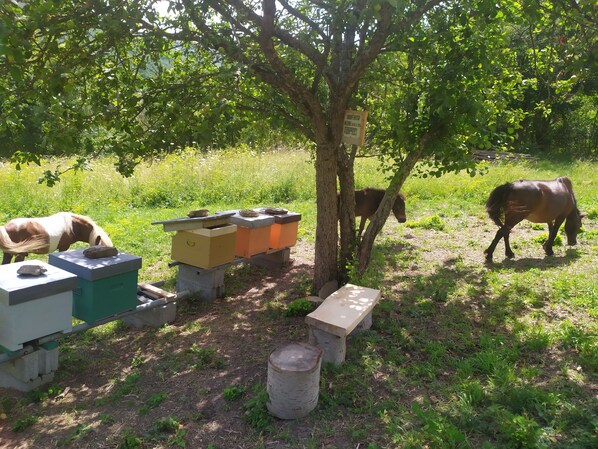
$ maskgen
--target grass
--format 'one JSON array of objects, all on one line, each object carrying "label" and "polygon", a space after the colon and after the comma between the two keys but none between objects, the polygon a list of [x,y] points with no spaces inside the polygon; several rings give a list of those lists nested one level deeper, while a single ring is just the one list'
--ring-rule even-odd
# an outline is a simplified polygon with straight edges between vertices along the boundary
[{"label": "grass", "polygon": [[[301,270],[286,291],[269,293],[269,285],[261,283],[270,273],[243,265],[226,272],[227,298],[212,306],[190,300],[179,303],[177,322],[159,329],[131,330],[116,322],[60,340],[60,369],[54,384],[30,395],[8,394],[0,399],[0,427],[5,419],[21,440],[39,448],[49,436],[66,447],[192,447],[200,439],[204,447],[268,447],[277,442],[295,448],[586,448],[598,446],[598,222],[598,163],[550,161],[487,165],[485,175],[448,174],[439,179],[411,177],[405,184],[408,223],[400,226],[391,216],[376,244],[370,269],[355,283],[381,289],[383,299],[375,309],[372,330],[350,337],[346,362],[341,367],[322,366],[318,408],[300,423],[273,420],[266,408],[265,364],[270,350],[283,342],[305,337],[303,318],[310,278]],[[68,174],[52,189],[36,184],[41,169],[16,172],[7,166],[0,168],[2,219],[70,210],[91,216],[109,232],[118,248],[143,257],[140,282],[166,281],[166,288],[174,289],[177,273],[169,267],[170,235],[150,222],[184,216],[191,209],[206,208],[212,211],[268,205],[279,206],[302,213],[299,241],[313,243],[315,226],[314,175],[308,154],[302,152],[197,154],[188,150],[141,167],[130,180],[114,175],[110,159],[95,162],[90,172]],[[487,195],[495,186],[516,179],[550,179],[560,175],[571,176],[580,208],[588,213],[578,247],[555,246],[556,257],[544,258],[541,243],[546,236],[546,226],[518,225],[511,240],[517,258],[503,261],[500,245],[493,266],[483,265],[482,250],[496,230],[483,211]],[[356,187],[385,185],[373,159],[359,159],[356,165]],[[80,375],[104,383],[90,394],[60,396],[67,386],[83,392]],[[256,306],[233,300],[254,288],[260,289]]]}]

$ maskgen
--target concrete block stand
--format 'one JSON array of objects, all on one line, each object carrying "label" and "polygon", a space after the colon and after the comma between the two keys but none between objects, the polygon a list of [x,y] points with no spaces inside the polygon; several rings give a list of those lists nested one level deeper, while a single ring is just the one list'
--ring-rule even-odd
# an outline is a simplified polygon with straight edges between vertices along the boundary
[{"label": "concrete block stand", "polygon": [[196,295],[205,301],[211,301],[224,296],[224,276],[227,265],[210,269],[204,269],[181,263],[178,266],[179,270],[176,288],[178,292],[186,291],[191,295]]},{"label": "concrete block stand", "polygon": [[30,391],[40,386],[51,382],[58,367],[58,344],[54,342],[50,342],[40,346],[40,348],[18,358],[0,364],[0,387],[14,389],[25,392]]}]

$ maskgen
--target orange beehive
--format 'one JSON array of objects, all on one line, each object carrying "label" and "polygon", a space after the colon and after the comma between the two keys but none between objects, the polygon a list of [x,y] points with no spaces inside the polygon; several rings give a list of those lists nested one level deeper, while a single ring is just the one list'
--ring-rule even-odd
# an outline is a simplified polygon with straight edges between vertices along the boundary
[{"label": "orange beehive", "polygon": [[269,245],[270,249],[281,249],[287,247],[295,246],[297,240],[298,224],[301,219],[301,214],[290,212],[285,213],[287,214],[273,216],[275,220],[270,229]]},{"label": "orange beehive", "polygon": [[235,255],[239,257],[248,258],[258,254],[267,252],[269,248],[270,228],[274,221],[274,217],[258,213],[258,217],[247,217],[241,216],[238,212],[230,218],[230,222],[237,225],[237,233],[235,249]]}]

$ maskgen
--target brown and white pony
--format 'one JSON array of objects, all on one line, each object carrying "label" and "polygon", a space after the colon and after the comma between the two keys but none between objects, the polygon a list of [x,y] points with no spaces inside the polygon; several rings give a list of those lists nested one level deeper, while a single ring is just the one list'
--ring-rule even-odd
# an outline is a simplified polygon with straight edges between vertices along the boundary
[{"label": "brown and white pony", "polygon": [[2,264],[11,263],[13,256],[15,262],[23,261],[28,253],[45,254],[58,250],[65,251],[75,242],[81,241],[93,245],[114,246],[106,232],[89,217],[67,212],[60,212],[49,217],[31,218],[18,218],[11,220],[0,228],[0,249],[4,254]]}]

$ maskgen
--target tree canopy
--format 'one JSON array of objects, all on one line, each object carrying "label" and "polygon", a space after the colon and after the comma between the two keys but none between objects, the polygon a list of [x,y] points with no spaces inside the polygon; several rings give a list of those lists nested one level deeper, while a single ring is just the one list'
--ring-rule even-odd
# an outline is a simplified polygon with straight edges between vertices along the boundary
[{"label": "tree canopy", "polygon": [[[40,154],[75,154],[84,157],[110,151],[119,156],[118,170],[128,175],[140,159],[188,145],[214,148],[234,144],[243,135],[259,136],[264,130],[302,135],[313,144],[316,165],[317,209],[315,289],[347,270],[348,264],[356,264],[361,271],[367,266],[373,242],[389,214],[392,201],[418,161],[426,160],[427,174],[436,175],[459,169],[476,170],[469,153],[478,148],[505,148],[516,143],[546,144],[540,129],[551,130],[574,111],[587,111],[579,131],[590,143],[595,138],[596,71],[591,70],[595,61],[596,30],[592,0],[546,2],[470,0],[448,1],[432,0],[250,1],[187,0],[157,1],[68,0],[61,2],[4,2],[0,25],[0,109],[0,135],[5,143],[2,152],[20,164],[35,161]],[[387,194],[361,241],[355,241],[354,162],[358,152],[366,150],[381,155],[389,172]],[[344,112],[349,109],[369,110],[368,144],[362,149],[342,144]],[[55,182],[58,173],[47,172],[46,181]],[[339,215],[336,208],[338,186],[340,190]],[[340,254],[337,223],[340,218]]]}]

